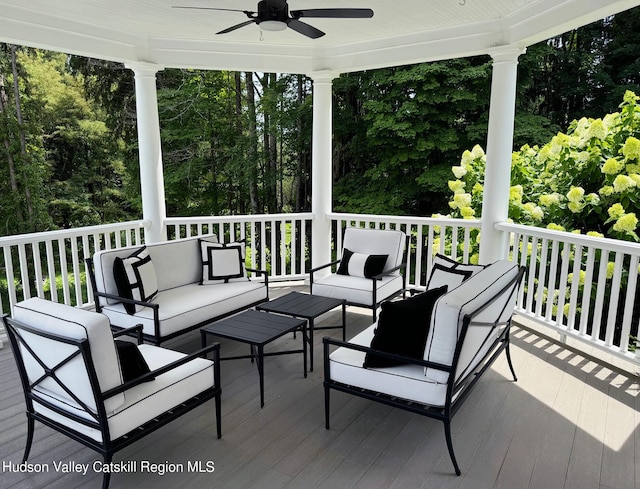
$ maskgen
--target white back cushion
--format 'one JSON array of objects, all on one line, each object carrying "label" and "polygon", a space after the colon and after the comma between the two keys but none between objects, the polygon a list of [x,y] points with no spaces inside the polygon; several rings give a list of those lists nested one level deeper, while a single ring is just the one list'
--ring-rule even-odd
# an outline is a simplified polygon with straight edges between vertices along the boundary
[{"label": "white back cushion", "polygon": [[[199,248],[198,237],[150,244],[145,247],[154,265],[157,279],[158,290],[161,291],[200,281],[202,268]],[[93,262],[98,291],[118,295],[117,288],[113,276],[113,263],[116,257],[125,258],[141,247],[133,246],[117,249],[100,251],[94,254]],[[206,235],[209,240],[217,240],[216,235]],[[114,304],[113,300],[107,300],[108,304]]]},{"label": "white back cushion", "polygon": [[[114,341],[108,318],[104,315],[38,298],[32,298],[15,305],[13,318],[35,329],[68,339],[82,340],[88,338],[93,362],[99,385],[102,392],[123,384]],[[87,371],[81,356],[77,356],[56,372],[57,378],[83,402],[92,409],[96,409]],[[35,353],[49,368],[53,368],[78,348],[59,341],[24,332],[24,337],[30,347]],[[76,406],[77,402],[52,379],[46,379],[37,390],[51,397],[53,402],[58,401]],[[44,373],[43,369],[23,346],[21,350],[24,359],[27,373],[31,382],[38,380]],[[108,399],[104,406],[108,413],[124,404],[124,395],[120,394]]]},{"label": "white back cushion", "polygon": [[[455,288],[440,298],[435,304],[424,356],[425,360],[449,366],[452,364],[457,341],[461,330],[464,317],[486,304],[491,303],[474,317],[474,323],[494,323],[508,320],[512,315],[515,304],[516,293],[511,293],[517,284],[501,295],[495,297],[518,273],[518,267],[510,261],[502,260],[490,265],[479,271]],[[489,334],[495,335],[499,334],[499,329],[491,333],[491,325],[483,326],[473,324],[469,327],[459,362],[456,377],[482,359],[478,352],[486,351],[490,345]],[[433,381],[445,383],[448,378],[447,372],[427,367],[424,373]]]},{"label": "white back cushion", "polygon": [[[346,248],[353,252],[369,255],[374,254],[381,255],[379,254],[389,255],[384,270],[396,267],[402,263],[405,245],[405,232],[394,230],[380,230],[349,227],[345,229],[343,244],[343,248]],[[394,273],[398,274],[401,272],[397,271]]]}]

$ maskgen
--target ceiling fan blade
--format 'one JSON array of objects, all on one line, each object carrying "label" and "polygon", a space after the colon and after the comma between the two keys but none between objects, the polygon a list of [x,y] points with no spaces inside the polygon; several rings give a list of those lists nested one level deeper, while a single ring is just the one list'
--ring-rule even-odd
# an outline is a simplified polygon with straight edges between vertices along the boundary
[{"label": "ceiling fan blade", "polygon": [[217,34],[223,34],[228,33],[245,26],[250,24],[255,23],[255,20],[250,20],[244,22],[225,29],[216,33]]},{"label": "ceiling fan blade", "polygon": [[248,15],[250,14],[252,15],[256,13],[244,10],[235,9],[219,8],[208,7],[188,6],[172,6],[172,8],[183,9],[187,9],[208,10],[227,11],[236,12],[240,12],[244,13]]},{"label": "ceiling fan blade", "polygon": [[306,36],[313,39],[316,39],[325,35],[325,33],[314,27],[308,24],[301,22],[295,18],[288,20],[288,27],[289,27],[297,32]]},{"label": "ceiling fan blade", "polygon": [[290,11],[292,17],[296,18],[371,18],[374,14],[373,10],[365,8],[324,8],[319,9],[312,9],[294,10]]}]

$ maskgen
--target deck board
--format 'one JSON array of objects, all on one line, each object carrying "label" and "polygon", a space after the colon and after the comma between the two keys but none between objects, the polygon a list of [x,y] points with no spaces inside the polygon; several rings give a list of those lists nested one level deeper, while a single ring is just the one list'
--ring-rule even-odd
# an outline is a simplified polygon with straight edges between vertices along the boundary
[{"label": "deck board", "polygon": [[[513,382],[504,356],[500,357],[483,378],[452,421],[453,442],[463,475],[456,477],[447,453],[442,423],[339,392],[331,392],[331,429],[325,431],[322,377],[322,336],[339,337],[338,329],[315,335],[315,370],[303,379],[301,354],[265,358],[265,407],[260,410],[257,368],[247,360],[235,360],[222,363],[222,439],[215,438],[214,403],[208,403],[115,455],[115,460],[185,463],[196,460],[215,462],[214,473],[178,473],[161,476],[145,473],[113,474],[111,489],[159,489],[216,487],[222,489],[403,489],[430,488],[455,489],[540,488],[585,489],[634,489],[640,485],[640,388],[637,377],[625,376],[531,332],[514,327],[512,355],[519,382]],[[0,461],[20,462],[26,435],[22,393],[8,345],[0,351]],[[86,477],[78,474],[1,474],[0,489],[89,489],[101,487],[101,475],[90,471]],[[90,463],[100,458],[93,452],[38,424],[30,462],[50,463],[53,459]],[[347,308],[347,338],[366,327],[371,317],[367,309]],[[199,347],[200,336],[195,332],[168,342],[167,347],[187,352]],[[247,345],[222,339],[222,355],[246,354]],[[285,350],[299,347],[301,338],[287,335],[268,347]],[[321,317],[317,325],[339,323],[339,310]]]}]

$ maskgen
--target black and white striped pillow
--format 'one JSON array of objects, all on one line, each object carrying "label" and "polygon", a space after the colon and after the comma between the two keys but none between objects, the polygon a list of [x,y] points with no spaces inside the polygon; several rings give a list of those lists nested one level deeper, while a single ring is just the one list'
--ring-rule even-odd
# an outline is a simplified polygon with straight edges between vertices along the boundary
[{"label": "black and white striped pillow", "polygon": [[383,272],[385,264],[389,255],[370,255],[353,252],[344,247],[343,254],[337,274],[355,276],[360,277],[371,278]]}]

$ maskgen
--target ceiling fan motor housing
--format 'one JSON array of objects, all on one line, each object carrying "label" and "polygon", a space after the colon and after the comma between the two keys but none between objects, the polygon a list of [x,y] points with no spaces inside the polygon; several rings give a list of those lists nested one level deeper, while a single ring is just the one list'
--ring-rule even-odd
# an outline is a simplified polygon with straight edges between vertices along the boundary
[{"label": "ceiling fan motor housing", "polygon": [[258,15],[256,20],[258,24],[264,21],[277,21],[286,23],[289,18],[288,6],[286,2],[280,2],[272,0],[261,0],[258,4]]}]

